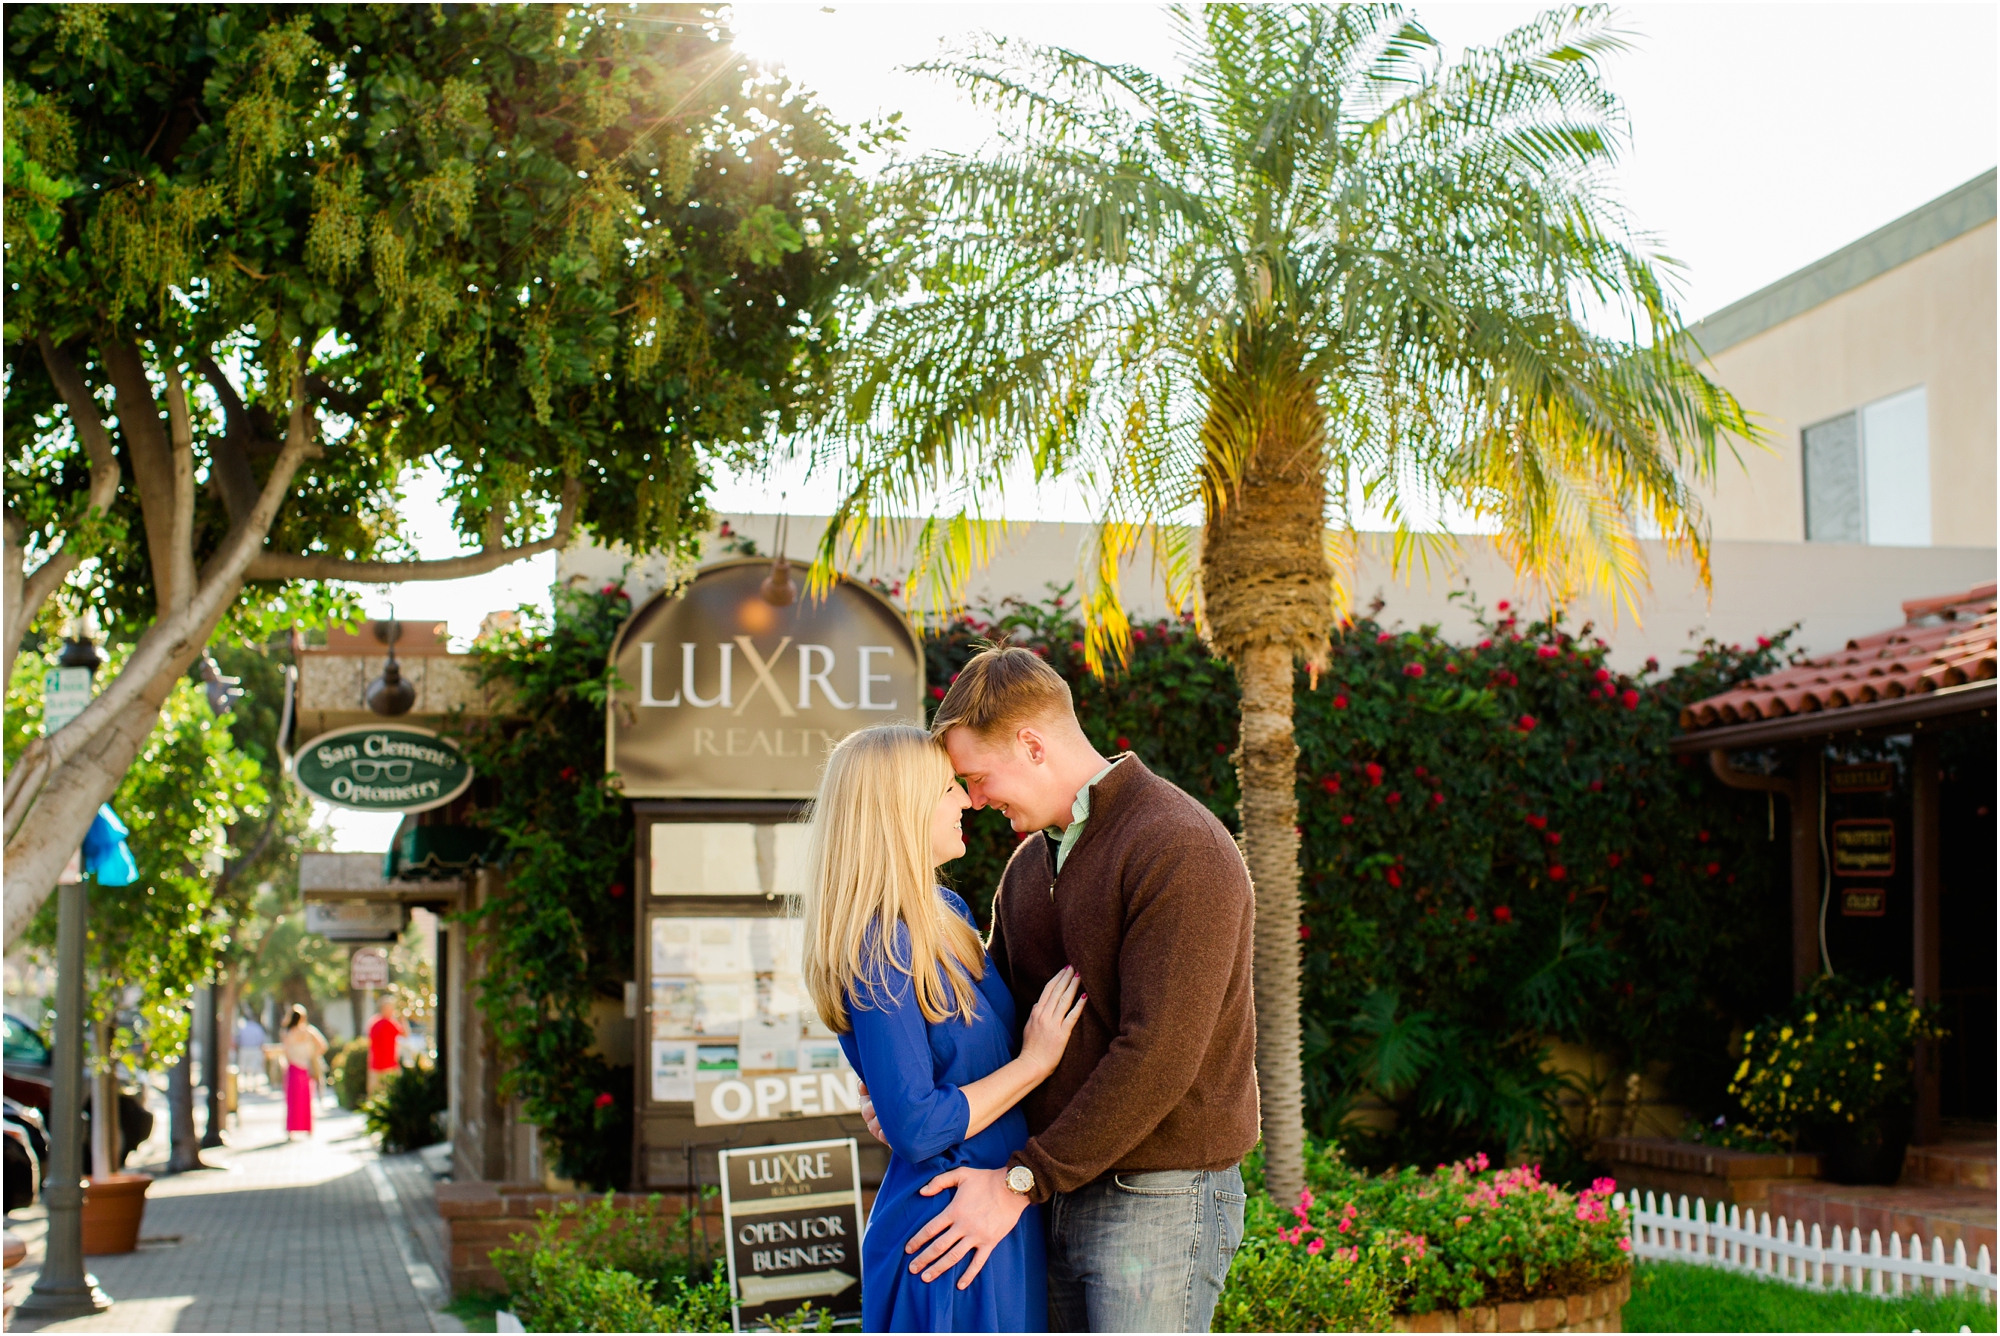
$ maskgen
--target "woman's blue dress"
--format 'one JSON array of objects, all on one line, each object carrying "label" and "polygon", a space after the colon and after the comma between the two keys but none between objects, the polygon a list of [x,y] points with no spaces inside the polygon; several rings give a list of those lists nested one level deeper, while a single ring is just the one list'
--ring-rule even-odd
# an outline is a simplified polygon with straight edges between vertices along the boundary
[{"label": "woman's blue dress", "polygon": [[[956,1287],[971,1262],[970,1255],[930,1284],[908,1271],[907,1241],[952,1200],[951,1188],[927,1199],[918,1192],[933,1176],[959,1166],[998,1169],[1029,1139],[1024,1116],[1016,1106],[968,1140],[969,1103],[959,1088],[989,1075],[1014,1058],[1015,1004],[989,959],[977,987],[980,1001],[973,1021],[927,1022],[915,1001],[909,976],[890,967],[876,975],[884,985],[848,1005],[852,1031],[839,1039],[849,1060],[866,1084],[892,1155],[865,1229],[862,1247],[864,1329],[871,1332],[1044,1331],[1047,1323],[1045,1246],[1038,1206],[1030,1205],[967,1290]],[[940,887],[945,902],[968,923],[974,920],[963,900]],[[908,961],[907,929],[897,924],[895,956]]]}]

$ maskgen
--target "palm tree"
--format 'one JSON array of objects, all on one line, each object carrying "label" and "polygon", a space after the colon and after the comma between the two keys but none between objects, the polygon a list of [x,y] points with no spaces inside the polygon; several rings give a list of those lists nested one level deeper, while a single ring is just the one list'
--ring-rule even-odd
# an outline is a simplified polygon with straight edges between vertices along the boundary
[{"label": "palm tree", "polygon": [[1352,562],[1358,516],[1386,515],[1399,562],[1445,543],[1444,517],[1492,528],[1521,571],[1559,600],[1591,587],[1633,605],[1645,579],[1638,532],[1649,528],[1705,564],[1704,523],[1691,486],[1712,474],[1727,433],[1754,437],[1737,403],[1697,370],[1666,280],[1672,265],[1633,235],[1603,185],[1624,133],[1622,107],[1601,82],[1597,60],[1623,45],[1603,9],[1555,11],[1448,64],[1417,20],[1393,8],[1216,6],[1174,11],[1186,72],[1178,81],[1063,50],[989,39],[931,65],[992,109],[997,132],[986,152],[913,159],[888,177],[900,250],[852,312],[819,457],[843,470],[849,492],[820,552],[822,569],[896,515],[923,514],[918,577],[941,589],[964,575],[987,528],[980,518],[1010,477],[1081,479],[1101,521],[1085,570],[1089,661],[1100,672],[1125,655],[1119,567],[1144,545],[1241,681],[1241,840],[1257,891],[1258,1064],[1270,1189],[1286,1201],[1302,1186],[1296,760],[1292,715],[1295,663],[1324,656]]}]

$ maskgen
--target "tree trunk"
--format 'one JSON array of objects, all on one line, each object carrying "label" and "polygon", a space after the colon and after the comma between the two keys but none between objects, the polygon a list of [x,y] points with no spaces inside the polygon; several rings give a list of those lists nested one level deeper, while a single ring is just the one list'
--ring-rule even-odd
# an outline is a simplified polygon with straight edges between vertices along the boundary
[{"label": "tree trunk", "polygon": [[1246,372],[1212,386],[1203,435],[1210,471],[1203,488],[1207,513],[1200,561],[1203,630],[1211,646],[1235,665],[1242,694],[1238,763],[1242,846],[1256,893],[1254,964],[1258,1075],[1267,1189],[1282,1207],[1294,1204],[1305,1185],[1305,1133],[1301,1068],[1297,752],[1293,727],[1294,661],[1323,654],[1332,625],[1333,581],[1325,544],[1324,417],[1313,386],[1299,378]]},{"label": "tree trunk", "polygon": [[195,1118],[192,1044],[190,1043],[170,1070],[168,1088],[170,1155],[167,1172],[176,1173],[209,1168],[200,1158],[200,1135]]}]

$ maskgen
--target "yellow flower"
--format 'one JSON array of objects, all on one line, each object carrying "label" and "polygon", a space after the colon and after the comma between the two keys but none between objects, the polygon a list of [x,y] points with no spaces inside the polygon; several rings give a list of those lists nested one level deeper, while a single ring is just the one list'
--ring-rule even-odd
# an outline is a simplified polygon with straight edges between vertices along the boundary
[{"label": "yellow flower", "polygon": [[1791,1040],[1793,1033],[1792,1027],[1786,1026],[1781,1028],[1779,1036],[1781,1040]]},{"label": "yellow flower", "polygon": [[1853,1050],[1856,1046],[1855,1042],[1850,1040],[1845,1043],[1844,1047],[1848,1050]]},{"label": "yellow flower", "polygon": [[1886,1001],[1882,1000],[1878,1000],[1873,1004],[1875,1011],[1886,1012],[1887,1008]]},{"label": "yellow flower", "polygon": [[1816,1012],[1808,1012],[1803,1019],[1808,1023],[1812,1023],[1816,1022],[1817,1018]]},{"label": "yellow flower", "polygon": [[1783,1076],[1781,1084],[1788,1089],[1791,1086],[1793,1077],[1788,1073]]},{"label": "yellow flower", "polygon": [[1740,1080],[1750,1069],[1752,1063],[1747,1058],[1743,1060],[1736,1073],[1734,1079]]},{"label": "yellow flower", "polygon": [[1830,1110],[1837,1113],[1841,1111],[1841,1101],[1835,1100],[1830,1103]]}]

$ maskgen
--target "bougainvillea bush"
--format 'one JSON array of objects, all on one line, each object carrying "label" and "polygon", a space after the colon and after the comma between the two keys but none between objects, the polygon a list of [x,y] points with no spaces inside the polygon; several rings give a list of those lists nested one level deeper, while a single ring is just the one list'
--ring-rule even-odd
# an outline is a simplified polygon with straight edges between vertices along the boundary
[{"label": "bougainvillea bush", "polygon": [[[1498,1168],[1483,1153],[1424,1172],[1411,1167],[1378,1176],[1352,1170],[1326,1142],[1308,1151],[1308,1185],[1297,1202],[1283,1206],[1254,1191],[1246,1213],[1246,1238],[1260,1241],[1245,1290],[1233,1269],[1223,1303],[1247,1301],[1265,1270],[1294,1272],[1313,1290],[1344,1282],[1346,1267],[1361,1267],[1377,1277],[1382,1293],[1397,1312],[1419,1313],[1579,1294],[1616,1280],[1630,1272],[1629,1230],[1622,1212],[1612,1207],[1613,1180],[1599,1179],[1573,1193],[1544,1180],[1539,1165]],[[1257,1163],[1246,1176],[1261,1186]]]},{"label": "bougainvillea bush", "polygon": [[[1546,1067],[1551,1039],[1589,1045],[1630,1069],[1667,1061],[1678,1097],[1706,1116],[1726,1109],[1730,1033],[1783,1003],[1787,976],[1783,851],[1767,796],[1723,788],[1702,766],[1668,753],[1681,705],[1783,664],[1783,634],[1746,649],[1705,644],[1676,669],[1613,670],[1602,641],[1555,618],[1524,623],[1507,605],[1473,614],[1480,631],[1470,644],[1447,643],[1434,628],[1398,629],[1361,615],[1341,625],[1322,671],[1297,677],[1308,1119],[1316,1135],[1341,1137],[1358,1163],[1430,1163],[1533,1149],[1565,1181],[1588,1171],[1559,1114],[1560,1080]],[[1131,750],[1236,826],[1237,685],[1184,619],[1137,626],[1130,665],[1100,681],[1086,672],[1075,614],[1059,594],[1042,604],[1013,604],[936,627],[927,645],[933,699],[983,640],[1006,637],[1039,650],[1072,686],[1082,726],[1102,751]],[[969,854],[945,873],[983,911],[1015,839],[997,813],[967,818]],[[1371,1128],[1351,1116],[1365,1099],[1394,1109],[1393,1129]]]}]

